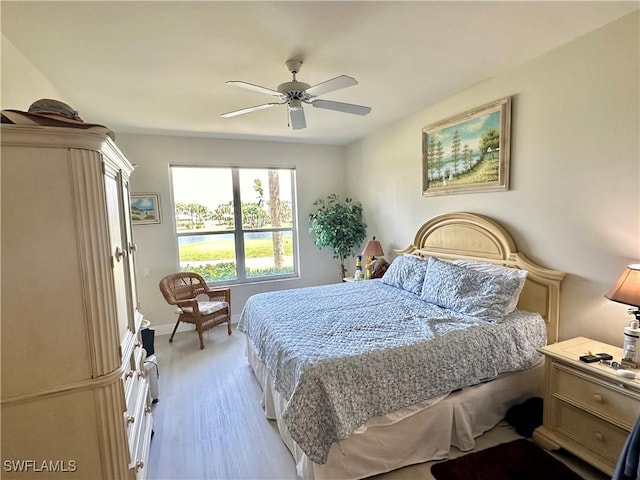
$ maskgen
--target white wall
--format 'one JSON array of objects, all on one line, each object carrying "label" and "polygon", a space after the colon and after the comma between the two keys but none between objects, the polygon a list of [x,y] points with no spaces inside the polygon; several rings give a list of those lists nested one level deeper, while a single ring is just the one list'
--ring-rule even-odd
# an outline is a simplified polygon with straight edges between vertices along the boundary
[{"label": "white wall", "polygon": [[51,98],[66,101],[58,89],[49,82],[35,66],[24,57],[3,34],[0,39],[2,76],[0,102],[0,109],[13,109],[26,111],[33,102],[42,98]]},{"label": "white wall", "polygon": [[[136,262],[139,301],[145,317],[163,334],[175,321],[174,309],[167,305],[160,294],[158,283],[163,276],[179,269],[178,254],[171,209],[172,204],[169,171],[169,164],[217,165],[226,166],[280,166],[295,167],[297,180],[297,218],[299,234],[300,279],[237,285],[232,286],[232,310],[236,319],[249,296],[259,292],[334,282],[339,281],[339,267],[328,249],[319,250],[313,243],[313,237],[308,232],[308,214],[313,211],[313,201],[332,193],[345,194],[344,147],[268,142],[254,142],[212,139],[134,135],[117,135],[117,143],[132,163],[137,165],[131,180],[132,193],[160,193],[162,220],[160,225],[135,226],[133,233],[138,248]],[[150,271],[149,277],[145,277],[145,269]]]},{"label": "white wall", "polygon": [[[385,249],[406,247],[412,241],[417,227],[433,216],[454,211],[470,211],[490,216],[505,226],[512,234],[519,249],[537,263],[568,273],[562,285],[560,339],[581,335],[621,346],[622,330],[628,319],[625,306],[606,300],[603,296],[627,264],[640,261],[639,32],[639,16],[636,12],[527,63],[512,71],[497,76],[427,108],[347,148],[349,193],[363,202],[370,229],[382,242]],[[511,165],[511,189],[506,192],[467,194],[426,198],[421,195],[422,127],[506,96],[513,98]]]}]

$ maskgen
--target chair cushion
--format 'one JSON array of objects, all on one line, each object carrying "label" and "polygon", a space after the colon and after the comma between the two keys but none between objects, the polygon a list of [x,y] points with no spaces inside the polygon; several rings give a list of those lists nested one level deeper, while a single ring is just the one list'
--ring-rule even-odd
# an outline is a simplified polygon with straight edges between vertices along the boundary
[{"label": "chair cushion", "polygon": [[[201,315],[207,315],[211,314],[228,307],[228,303],[223,301],[215,301],[213,302],[198,302],[198,307]],[[176,314],[189,313],[193,313],[193,307],[185,307],[176,309]]]}]

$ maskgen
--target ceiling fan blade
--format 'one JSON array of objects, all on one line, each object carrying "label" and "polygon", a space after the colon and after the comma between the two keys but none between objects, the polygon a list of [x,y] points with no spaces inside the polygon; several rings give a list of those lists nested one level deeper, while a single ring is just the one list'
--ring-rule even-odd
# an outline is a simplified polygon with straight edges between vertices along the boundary
[{"label": "ceiling fan blade", "polygon": [[347,113],[359,115],[367,115],[371,111],[371,107],[363,106],[352,104],[340,102],[325,100],[318,99],[311,102],[312,107],[332,110]]},{"label": "ceiling fan blade", "polygon": [[228,118],[256,111],[274,107],[275,106],[282,105],[282,103],[269,103],[265,104],[259,105],[221,114],[221,117]]},{"label": "ceiling fan blade", "polygon": [[226,84],[246,89],[266,94],[278,96],[282,96],[281,92],[264,87],[256,85],[241,81],[227,81]]},{"label": "ceiling fan blade", "polygon": [[289,109],[291,126],[293,130],[303,129],[306,128],[306,124],[305,115],[302,107],[294,109]]},{"label": "ceiling fan blade", "polygon": [[306,93],[314,97],[315,97],[347,87],[353,86],[359,84],[354,78],[344,75],[342,75],[326,81],[312,86],[306,90]]}]

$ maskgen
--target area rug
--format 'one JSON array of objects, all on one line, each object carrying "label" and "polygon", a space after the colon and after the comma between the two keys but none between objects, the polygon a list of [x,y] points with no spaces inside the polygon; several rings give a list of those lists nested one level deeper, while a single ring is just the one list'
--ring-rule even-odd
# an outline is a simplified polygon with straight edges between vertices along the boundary
[{"label": "area rug", "polygon": [[465,455],[461,457],[435,464],[431,468],[432,475],[438,480],[544,480],[584,480],[580,476],[551,455],[527,439],[521,439],[505,443],[483,450]]}]

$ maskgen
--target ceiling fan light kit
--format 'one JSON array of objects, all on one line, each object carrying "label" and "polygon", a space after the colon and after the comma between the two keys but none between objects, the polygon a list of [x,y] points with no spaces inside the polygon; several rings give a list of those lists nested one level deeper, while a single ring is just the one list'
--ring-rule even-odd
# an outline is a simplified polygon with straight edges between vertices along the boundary
[{"label": "ceiling fan light kit", "polygon": [[241,81],[228,81],[226,84],[278,97],[281,102],[272,102],[242,109],[222,114],[221,116],[227,118],[286,104],[288,108],[291,127],[295,130],[306,128],[306,121],[304,113],[303,104],[308,104],[312,107],[359,115],[366,115],[371,111],[370,107],[321,99],[317,99],[317,97],[337,90],[359,84],[354,78],[344,75],[339,76],[312,86],[306,83],[297,81],[296,77],[302,66],[302,60],[290,59],[285,62],[287,68],[292,75],[292,81],[280,84],[275,90]]}]

